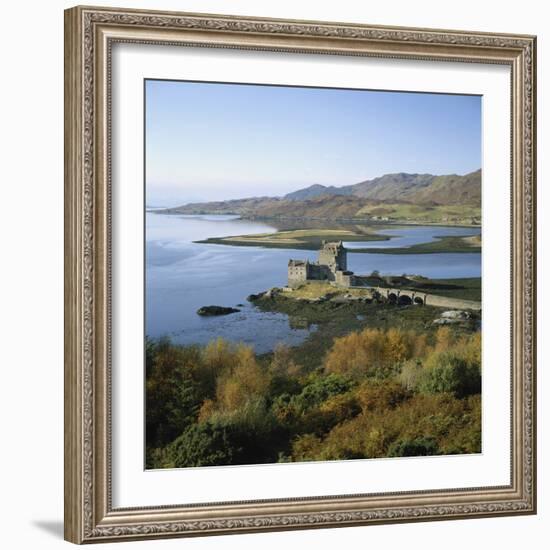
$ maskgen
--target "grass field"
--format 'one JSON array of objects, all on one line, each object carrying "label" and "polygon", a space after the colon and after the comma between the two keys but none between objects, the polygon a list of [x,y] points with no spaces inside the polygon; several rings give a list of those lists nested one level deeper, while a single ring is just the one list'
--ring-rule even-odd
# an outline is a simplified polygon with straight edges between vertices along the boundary
[{"label": "grass field", "polygon": [[318,282],[320,283],[317,283],[304,284],[298,288],[294,289],[288,296],[295,299],[317,299],[322,297],[346,293],[355,296],[370,296],[370,290],[366,288],[365,289],[347,288],[344,289],[335,287],[327,283]]},{"label": "grass field", "polygon": [[427,280],[418,281],[412,288],[422,290],[433,294],[467,300],[481,301],[482,297],[481,278],[462,278],[460,279],[443,279]]},{"label": "grass field", "polygon": [[395,287],[412,290],[419,290],[430,294],[449,297],[464,300],[481,301],[481,278],[432,279],[422,279],[410,280],[398,285],[387,283],[381,283],[377,280],[369,281],[369,277],[365,277],[366,283],[374,286],[389,287]]},{"label": "grass field", "polygon": [[439,237],[436,241],[414,245],[409,247],[399,248],[369,248],[353,249],[353,252],[385,254],[423,254],[446,253],[470,253],[481,252],[481,238],[447,236]]},{"label": "grass field", "polygon": [[[391,287],[415,290],[420,290],[426,293],[466,300],[481,301],[481,278],[435,279],[412,279],[396,284],[374,277],[361,277],[365,284],[375,287]],[[362,288],[338,288],[328,283],[316,282],[304,284],[283,296],[297,300],[311,300],[343,294],[360,297],[368,297],[372,294],[368,287]],[[402,279],[401,276],[394,279]]]},{"label": "grass field", "polygon": [[197,242],[212,244],[222,244],[236,246],[260,246],[268,248],[283,248],[317,250],[321,247],[322,240],[336,241],[340,240],[351,241],[388,241],[390,237],[375,233],[380,229],[363,226],[351,226],[351,229],[298,229],[279,231],[270,233],[211,238]]},{"label": "grass field", "polygon": [[369,205],[362,208],[357,215],[366,215],[383,219],[405,221],[409,222],[467,224],[478,224],[481,217],[481,209],[475,206],[459,205],[451,205],[447,206],[441,205],[428,206],[403,203],[385,203],[387,204]]}]

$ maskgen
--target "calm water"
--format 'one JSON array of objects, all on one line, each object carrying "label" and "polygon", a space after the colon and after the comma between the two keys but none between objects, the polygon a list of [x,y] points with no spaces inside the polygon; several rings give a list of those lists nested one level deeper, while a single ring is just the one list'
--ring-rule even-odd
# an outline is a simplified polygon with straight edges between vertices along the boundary
[{"label": "calm water", "polygon": [[[288,317],[282,314],[260,312],[246,301],[247,295],[286,284],[288,258],[316,259],[318,252],[312,251],[201,244],[192,242],[208,238],[255,233],[276,232],[275,228],[265,223],[238,219],[234,216],[181,216],[146,213],[146,333],[153,338],[168,334],[174,342],[185,344],[196,343],[204,344],[218,335],[232,341],[253,344],[259,354],[271,350],[278,342],[295,345],[303,341],[314,327],[308,329],[291,327]],[[348,268],[359,274],[371,273],[375,269],[385,274],[420,274],[433,278],[479,277],[481,272],[481,259],[479,253],[406,255],[348,253]],[[398,247],[432,241],[439,236],[479,234],[480,229],[429,227],[411,227],[395,229],[384,229],[379,232],[392,236],[392,240],[368,243],[369,247]],[[240,313],[217,317],[200,317],[195,310],[204,305],[238,306]]]},{"label": "calm water", "polygon": [[446,227],[420,226],[411,226],[401,228],[380,230],[379,233],[391,237],[389,241],[378,241],[362,242],[356,241],[346,242],[345,245],[348,249],[369,247],[367,248],[407,248],[417,244],[432,242],[438,240],[438,237],[455,236],[471,236],[480,234],[480,228]]}]

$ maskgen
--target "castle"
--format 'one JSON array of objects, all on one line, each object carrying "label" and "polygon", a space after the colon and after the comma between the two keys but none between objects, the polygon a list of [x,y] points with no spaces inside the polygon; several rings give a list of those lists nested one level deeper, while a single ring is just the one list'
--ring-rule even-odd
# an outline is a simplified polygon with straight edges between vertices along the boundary
[{"label": "castle", "polygon": [[345,287],[351,287],[354,283],[354,276],[353,272],[347,270],[347,250],[343,245],[342,241],[334,242],[327,242],[323,240],[322,247],[319,252],[319,258],[317,262],[311,262],[308,260],[298,260],[290,259],[288,265],[288,286],[294,288],[307,281],[327,281],[338,286]]}]

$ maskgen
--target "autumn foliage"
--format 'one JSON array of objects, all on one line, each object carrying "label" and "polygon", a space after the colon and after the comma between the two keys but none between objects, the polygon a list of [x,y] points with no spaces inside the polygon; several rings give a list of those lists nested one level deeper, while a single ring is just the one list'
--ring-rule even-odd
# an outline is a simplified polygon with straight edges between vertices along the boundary
[{"label": "autumn foliage", "polygon": [[147,465],[152,468],[315,460],[330,460],[446,454],[476,453],[481,451],[481,333],[457,334],[445,326],[430,334],[391,329],[385,331],[370,328],[337,338],[317,368],[307,370],[295,361],[289,348],[280,345],[270,356],[256,356],[251,347],[218,339],[205,346],[181,347],[164,340],[147,344],[146,415]]}]

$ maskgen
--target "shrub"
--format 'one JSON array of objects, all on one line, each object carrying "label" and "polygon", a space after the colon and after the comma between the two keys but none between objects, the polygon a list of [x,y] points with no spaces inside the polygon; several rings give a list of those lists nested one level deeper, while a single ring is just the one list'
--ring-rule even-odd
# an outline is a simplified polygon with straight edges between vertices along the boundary
[{"label": "shrub", "polygon": [[330,432],[322,437],[317,436],[313,439],[299,438],[293,441],[292,455],[295,460],[306,459],[301,457],[307,456],[307,460],[338,460],[350,458],[377,458],[389,456],[417,456],[421,452],[428,454],[473,453],[481,451],[481,412],[479,395],[464,399],[457,399],[449,394],[422,395],[418,394],[399,403],[393,408],[376,408],[360,414],[333,427]]},{"label": "shrub", "polygon": [[299,436],[293,441],[292,448],[292,459],[295,461],[301,461],[316,460],[321,448],[321,439],[313,434],[305,434],[300,436]]},{"label": "shrub", "polygon": [[166,467],[183,467],[276,462],[281,452],[288,448],[288,433],[278,423],[266,407],[265,401],[261,398],[249,401],[239,409],[228,413],[216,412],[205,422],[194,424],[188,428],[167,447],[165,457]]},{"label": "shrub", "polygon": [[261,366],[257,362],[252,348],[242,345],[235,350],[234,363],[231,367],[226,368],[217,380],[216,393],[217,404],[220,409],[228,411],[235,410],[244,405],[249,399],[265,395],[269,387],[270,381],[269,373]]},{"label": "shrub", "polygon": [[187,429],[167,447],[165,467],[177,468],[237,464],[241,463],[246,458],[240,435],[235,427],[208,422],[203,424],[194,424]]},{"label": "shrub", "polygon": [[236,410],[219,410],[214,412],[207,421],[213,424],[230,427],[239,437],[238,441],[246,451],[246,463],[261,463],[277,461],[279,454],[287,450],[289,446],[289,434],[287,426],[280,423],[269,407],[265,397],[252,397]]},{"label": "shrub", "polygon": [[154,345],[154,350],[150,350],[148,374],[146,380],[146,425],[147,445],[154,447],[162,446],[172,440],[188,426],[195,421],[200,403],[197,388],[192,376],[193,369],[200,359],[198,350],[192,347],[187,348],[172,346],[168,340],[163,340]]},{"label": "shrub", "polygon": [[412,390],[416,388],[418,384],[423,370],[421,361],[417,359],[411,359],[403,364],[401,371],[398,378],[402,385],[408,390]]},{"label": "shrub", "polygon": [[305,386],[299,394],[291,395],[286,393],[275,398],[272,407],[272,411],[280,423],[288,427],[291,432],[296,433],[309,432],[319,434],[327,432],[336,424],[341,421],[352,417],[360,411],[357,401],[350,391],[355,382],[344,376],[333,374],[326,376],[318,375]]},{"label": "shrub", "polygon": [[284,345],[278,345],[275,349],[269,367],[269,371],[271,378],[269,391],[270,395],[279,395],[285,393],[298,393],[301,388],[299,381],[299,377],[302,370],[301,366],[296,364],[292,358],[292,354],[290,348]]},{"label": "shrub", "polygon": [[387,331],[368,328],[360,332],[355,332],[336,339],[331,349],[326,356],[324,366],[326,372],[346,374],[355,378],[371,377],[378,378],[386,378],[398,372],[400,363],[411,358],[416,353],[423,353],[426,346],[426,338],[413,333],[392,328]]},{"label": "shrub", "polygon": [[196,368],[195,375],[201,387],[201,392],[204,397],[214,397],[218,378],[223,375],[227,371],[232,369],[238,361],[237,351],[235,346],[222,338],[218,338],[208,343],[203,349],[201,354],[200,361]]},{"label": "shrub", "polygon": [[448,326],[438,327],[438,330],[436,331],[435,340],[435,351],[441,352],[447,350],[453,346],[455,339],[451,330]]},{"label": "shrub", "polygon": [[269,358],[256,356],[251,347],[216,340],[204,347],[171,345],[168,339],[146,341],[146,463],[148,468],[262,463],[295,460],[325,460],[481,452],[481,334],[457,337],[447,326],[430,335],[395,329],[383,330],[368,329],[336,338],[322,365],[308,373],[293,361],[293,351],[281,345]]},{"label": "shrub", "polygon": [[362,383],[355,391],[356,398],[363,412],[379,410],[383,411],[394,408],[405,400],[410,397],[409,391],[396,381],[381,381],[369,380]]},{"label": "shrub", "polygon": [[326,376],[319,376],[315,378],[307,385],[303,389],[301,393],[293,398],[294,405],[301,410],[305,410],[319,404],[332,396],[338,395],[347,392],[354,386],[354,382],[348,377],[336,374],[330,374]]},{"label": "shrub", "polygon": [[461,351],[454,350],[443,352],[434,352],[429,358],[419,378],[417,387],[418,391],[429,394],[438,393],[452,393],[455,397],[460,398],[473,394],[480,393],[481,389],[481,379],[479,365],[468,360]]},{"label": "shrub", "polygon": [[291,350],[288,346],[282,344],[278,344],[275,349],[269,366],[269,370],[273,376],[279,376],[287,378],[290,377],[297,377],[301,371],[301,367],[294,362]]},{"label": "shrub", "polygon": [[428,456],[439,454],[439,450],[437,444],[433,439],[419,437],[414,439],[400,439],[391,444],[388,450],[388,457],[394,457]]}]

